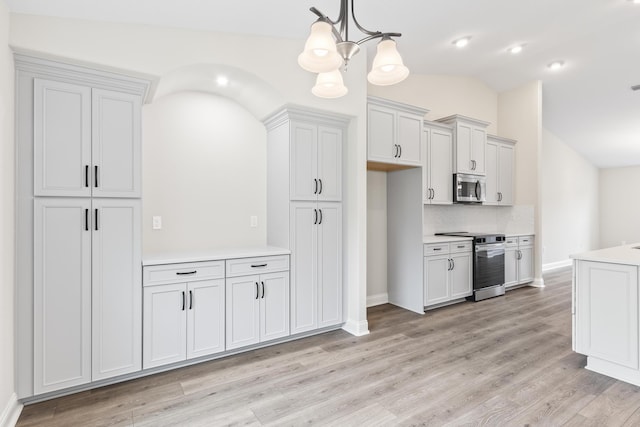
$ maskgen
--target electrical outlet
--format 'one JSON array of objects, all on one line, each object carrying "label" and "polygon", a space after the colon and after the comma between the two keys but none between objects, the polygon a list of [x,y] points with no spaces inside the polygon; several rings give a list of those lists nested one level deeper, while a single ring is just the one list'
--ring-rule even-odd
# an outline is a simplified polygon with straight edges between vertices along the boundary
[{"label": "electrical outlet", "polygon": [[250,219],[250,227],[254,228],[257,227],[258,227],[258,217],[256,216],[251,216]]},{"label": "electrical outlet", "polygon": [[160,216],[153,216],[152,219],[152,229],[157,230],[162,229],[162,217]]}]

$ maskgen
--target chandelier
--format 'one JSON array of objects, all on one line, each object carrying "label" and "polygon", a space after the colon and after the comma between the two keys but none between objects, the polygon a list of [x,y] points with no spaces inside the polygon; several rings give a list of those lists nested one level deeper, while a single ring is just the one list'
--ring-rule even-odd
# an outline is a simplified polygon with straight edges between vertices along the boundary
[{"label": "chandelier", "polygon": [[[381,39],[377,47],[377,52],[367,78],[370,83],[383,86],[399,83],[409,75],[409,70],[403,63],[402,59],[396,48],[396,44],[392,37],[400,37],[401,33],[387,33],[369,31],[361,26],[356,19],[354,11],[353,0],[341,0],[339,17],[333,21],[313,6],[310,11],[319,17],[312,25],[310,34],[305,44],[304,51],[298,56],[298,64],[305,70],[318,74],[315,86],[311,89],[314,95],[325,98],[337,98],[346,94],[348,90],[344,85],[340,69],[344,63],[345,72],[350,59],[359,52],[361,44],[374,39]],[[351,7],[351,18],[356,27],[366,36],[362,39],[354,42],[349,40],[349,3]]]}]

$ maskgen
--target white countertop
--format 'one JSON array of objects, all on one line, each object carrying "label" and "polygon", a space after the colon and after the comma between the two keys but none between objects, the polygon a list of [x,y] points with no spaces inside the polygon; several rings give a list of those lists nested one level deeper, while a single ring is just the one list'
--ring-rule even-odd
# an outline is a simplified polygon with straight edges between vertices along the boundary
[{"label": "white countertop", "polygon": [[439,235],[432,235],[428,236],[423,236],[423,243],[426,244],[444,243],[449,242],[472,241],[472,237],[447,236]]},{"label": "white countertop", "polygon": [[635,247],[640,247],[640,242],[628,245],[620,246],[570,255],[570,259],[601,262],[630,265],[640,266],[640,249],[635,249]]},{"label": "white countertop", "polygon": [[261,247],[239,248],[210,250],[177,252],[167,253],[151,254],[143,256],[142,265],[146,266],[192,262],[212,261],[230,259],[282,255],[289,255],[291,250],[276,247],[266,246]]},{"label": "white countertop", "polygon": [[506,232],[505,237],[517,237],[530,236],[534,236],[535,238],[535,234],[533,233],[507,233]]}]

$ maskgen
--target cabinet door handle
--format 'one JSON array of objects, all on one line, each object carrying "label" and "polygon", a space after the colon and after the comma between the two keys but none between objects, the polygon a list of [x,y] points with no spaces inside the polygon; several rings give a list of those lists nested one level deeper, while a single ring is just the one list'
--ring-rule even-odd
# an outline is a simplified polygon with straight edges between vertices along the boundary
[{"label": "cabinet door handle", "polygon": [[181,275],[179,276],[186,275],[192,275],[197,273],[197,270],[192,270],[194,271],[182,272],[176,272],[176,275]]},{"label": "cabinet door handle", "polygon": [[193,294],[192,290],[189,290],[189,309],[190,311],[193,307]]},{"label": "cabinet door handle", "polygon": [[185,291],[182,291],[182,311],[185,311],[186,305],[186,295]]},{"label": "cabinet door handle", "polygon": [[323,188],[323,186],[322,179],[318,179],[320,185],[318,194],[322,194]]},{"label": "cabinet door handle", "polygon": [[448,270],[446,271],[451,271],[452,267],[451,263],[451,259],[446,260],[448,261]]},{"label": "cabinet door handle", "polygon": [[314,209],[314,225],[317,225],[318,221],[318,214],[317,209]]},{"label": "cabinet door handle", "polygon": [[451,270],[454,270],[455,268],[455,260],[453,259],[451,259],[451,263],[452,265]]},{"label": "cabinet door handle", "polygon": [[85,165],[85,187],[88,188],[89,186],[89,165]]},{"label": "cabinet door handle", "polygon": [[264,299],[265,295],[265,286],[263,281],[261,282],[262,288],[262,294],[261,298]]},{"label": "cabinet door handle", "polygon": [[320,215],[319,216],[319,220],[318,224],[322,224],[323,219],[322,210],[320,209],[318,209]]},{"label": "cabinet door handle", "polygon": [[98,210],[96,207],[95,212],[95,230],[98,231],[99,229],[99,222],[98,224],[99,218]]},{"label": "cabinet door handle", "polygon": [[94,180],[95,188],[97,188],[99,187],[98,182],[98,165],[94,166]]},{"label": "cabinet door handle", "polygon": [[394,158],[398,158],[399,156],[399,145],[395,144],[394,145]]},{"label": "cabinet door handle", "polygon": [[89,231],[89,209],[85,209],[85,231]]},{"label": "cabinet door handle", "polygon": [[432,187],[431,191],[432,195],[431,193],[431,199],[433,200],[435,197],[435,191]]},{"label": "cabinet door handle", "polygon": [[314,194],[317,194],[318,192],[318,180],[314,178]]},{"label": "cabinet door handle", "polygon": [[251,265],[251,268],[262,268],[267,266],[268,264],[264,263],[266,264],[255,264]]},{"label": "cabinet door handle", "polygon": [[256,286],[256,295],[255,299],[257,300],[259,297],[259,284],[256,280],[255,284]]},{"label": "cabinet door handle", "polygon": [[402,149],[401,145],[398,145],[399,149],[399,153],[398,158],[401,158],[402,156]]}]

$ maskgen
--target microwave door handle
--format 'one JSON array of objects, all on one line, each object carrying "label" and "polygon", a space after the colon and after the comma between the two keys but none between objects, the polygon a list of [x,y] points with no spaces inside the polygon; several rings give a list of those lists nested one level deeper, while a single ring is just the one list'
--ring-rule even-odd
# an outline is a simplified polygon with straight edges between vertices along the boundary
[{"label": "microwave door handle", "polygon": [[476,181],[475,188],[475,195],[477,200],[480,200],[481,198],[479,192],[480,182],[478,181]]}]

